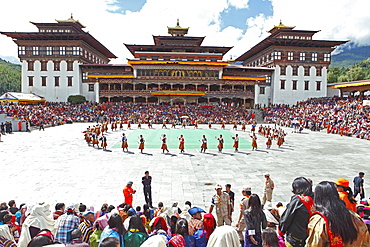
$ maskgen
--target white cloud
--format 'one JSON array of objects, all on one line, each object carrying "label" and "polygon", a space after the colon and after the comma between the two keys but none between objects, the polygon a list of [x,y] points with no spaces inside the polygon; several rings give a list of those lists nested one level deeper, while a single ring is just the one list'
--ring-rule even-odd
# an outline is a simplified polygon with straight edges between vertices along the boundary
[{"label": "white cloud", "polygon": [[[351,40],[361,45],[370,45],[370,30],[367,25],[370,21],[370,16],[367,12],[370,2],[366,0],[313,0],[309,1],[297,0],[271,0],[273,7],[273,16],[267,17],[262,14],[256,17],[248,18],[246,24],[248,28],[245,32],[235,27],[228,27],[220,31],[220,13],[229,7],[244,8],[248,7],[249,0],[148,0],[140,11],[136,12],[126,11],[125,14],[108,12],[117,9],[116,5],[110,5],[118,0],[67,0],[61,1],[39,0],[30,1],[26,0],[17,0],[2,4],[2,13],[0,17],[0,31],[16,31],[21,32],[38,30],[28,21],[41,22],[53,22],[57,19],[67,19],[71,14],[88,28],[84,29],[89,32],[116,55],[120,59],[113,60],[112,63],[124,63],[127,58],[133,58],[123,44],[153,44],[152,35],[167,35],[167,26],[174,26],[178,17],[182,27],[190,27],[188,36],[206,36],[204,45],[227,46],[235,46],[224,58],[228,59],[231,55],[235,57],[239,56],[268,35],[266,31],[278,24],[281,19],[285,25],[297,26],[295,29],[322,30],[314,37],[318,39]],[[11,56],[17,57],[17,48],[10,38],[0,34],[0,57]]]}]

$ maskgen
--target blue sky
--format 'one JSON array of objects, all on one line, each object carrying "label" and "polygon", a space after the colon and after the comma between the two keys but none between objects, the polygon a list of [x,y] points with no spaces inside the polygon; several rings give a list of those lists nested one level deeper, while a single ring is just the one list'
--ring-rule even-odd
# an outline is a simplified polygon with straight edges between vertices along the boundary
[{"label": "blue sky", "polygon": [[[17,0],[1,4],[2,13],[0,17],[0,31],[12,31],[25,32],[38,30],[29,22],[55,22],[55,19],[61,20],[70,18],[70,13],[85,26],[87,31],[114,53],[118,58],[111,63],[125,63],[127,58],[133,58],[124,46],[124,43],[133,44],[153,44],[152,35],[167,35],[167,26],[175,26],[178,18],[182,27],[189,27],[189,36],[205,36],[203,45],[226,46],[233,47],[224,58],[237,57],[268,36],[267,31],[282,20],[285,25],[292,26],[302,30],[322,30],[315,35],[313,39],[350,40],[357,45],[370,45],[370,30],[368,26],[370,19],[368,12],[370,1],[366,0],[252,0],[77,0],[54,1],[50,0]],[[9,38],[0,34],[0,57],[13,61],[17,61],[17,45]],[[43,6],[36,9],[35,6]],[[16,18],[13,16],[16,10]]]}]

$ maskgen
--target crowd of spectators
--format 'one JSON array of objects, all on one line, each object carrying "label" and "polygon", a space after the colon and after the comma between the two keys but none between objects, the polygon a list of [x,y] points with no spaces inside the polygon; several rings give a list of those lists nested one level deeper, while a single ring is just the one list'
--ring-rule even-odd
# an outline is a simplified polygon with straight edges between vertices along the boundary
[{"label": "crowd of spectators", "polygon": [[363,99],[349,98],[342,98],[335,97],[331,98],[326,98],[310,99],[296,104],[292,106],[280,105],[273,105],[270,107],[265,107],[261,108],[263,113],[265,122],[268,123],[275,123],[281,126],[296,128],[297,129],[302,128],[309,129],[313,131],[320,131],[326,129],[327,133],[334,134],[339,134],[345,136],[352,136],[363,139],[370,140],[370,106],[363,106]]},{"label": "crowd of spectators", "polygon": [[129,120],[133,123],[148,123],[150,120],[152,124],[160,124],[165,120],[170,122],[175,121],[180,125],[184,116],[192,123],[196,120],[199,124],[212,122],[216,124],[240,122],[252,123],[255,114],[251,111],[247,111],[244,107],[236,107],[225,105],[215,105],[211,104],[207,105],[193,105],[195,104],[185,105],[154,104],[112,103],[86,103],[73,105],[69,103],[48,103],[45,105],[21,105],[7,104],[3,103],[0,107],[0,114],[5,114],[11,117],[29,122],[31,126],[39,126],[42,124],[46,126],[54,126],[69,122],[117,121],[118,120],[126,122]]}]

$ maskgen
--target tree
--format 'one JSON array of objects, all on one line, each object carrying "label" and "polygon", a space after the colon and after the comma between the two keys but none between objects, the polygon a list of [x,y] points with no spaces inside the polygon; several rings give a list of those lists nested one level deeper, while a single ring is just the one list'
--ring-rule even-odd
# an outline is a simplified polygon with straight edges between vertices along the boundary
[{"label": "tree", "polygon": [[86,100],[85,96],[81,95],[70,95],[68,98],[68,102],[70,102],[72,104],[80,104],[86,102]]}]

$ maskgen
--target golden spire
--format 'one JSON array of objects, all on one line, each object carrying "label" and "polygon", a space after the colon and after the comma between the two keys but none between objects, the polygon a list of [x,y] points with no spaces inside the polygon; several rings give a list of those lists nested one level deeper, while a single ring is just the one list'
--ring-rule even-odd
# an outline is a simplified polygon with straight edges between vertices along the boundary
[{"label": "golden spire", "polygon": [[180,26],[179,19],[177,19],[177,25],[174,27],[167,27],[168,29],[168,34],[171,34],[173,36],[183,36],[188,33],[188,29],[190,28],[183,28]]},{"label": "golden spire", "polygon": [[282,20],[280,20],[280,22],[278,26],[274,26],[271,30],[267,31],[270,33],[274,33],[279,30],[283,29],[288,30],[294,29],[296,27],[294,26],[285,26],[282,22]]},{"label": "golden spire", "polygon": [[82,28],[87,28],[79,22],[80,21],[74,19],[73,17],[73,13],[71,13],[71,15],[69,19],[65,20],[55,20],[59,23],[75,23],[79,24]]}]

